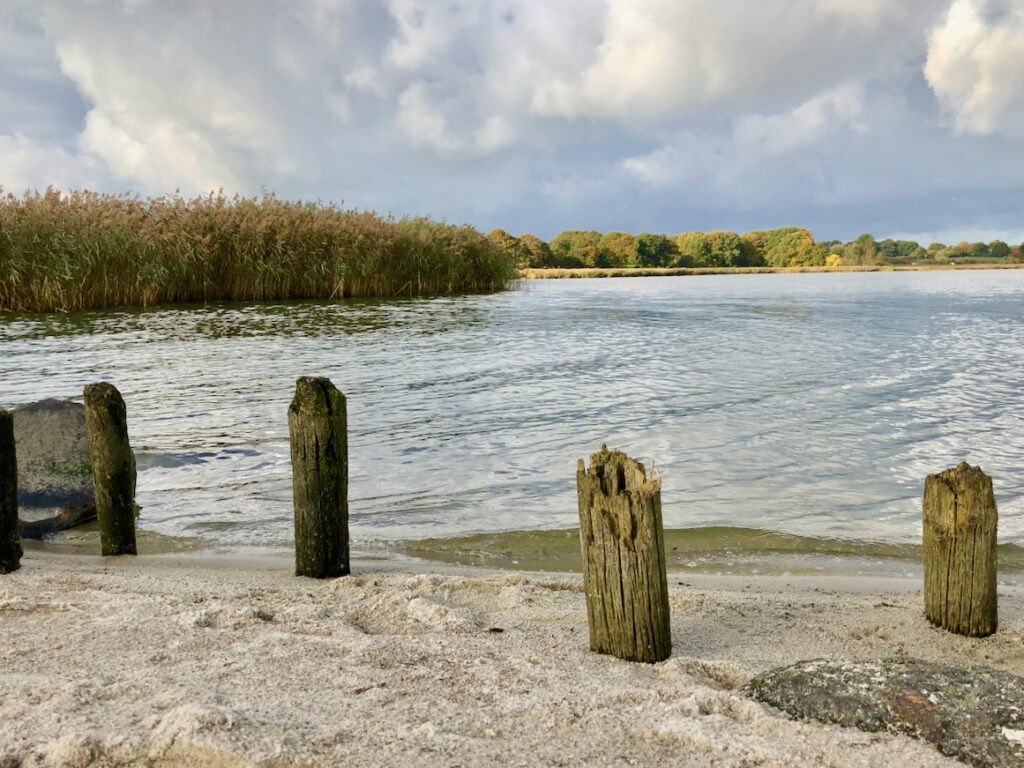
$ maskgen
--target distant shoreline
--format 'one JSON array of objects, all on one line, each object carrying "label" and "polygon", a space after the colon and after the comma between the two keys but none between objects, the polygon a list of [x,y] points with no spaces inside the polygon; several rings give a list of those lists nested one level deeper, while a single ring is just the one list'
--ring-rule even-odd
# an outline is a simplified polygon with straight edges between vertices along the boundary
[{"label": "distant shoreline", "polygon": [[757,267],[687,267],[583,268],[526,268],[520,271],[521,277],[529,280],[575,278],[641,277],[668,276],[796,273],[896,272],[901,271],[949,271],[1003,269],[1023,269],[1024,264],[993,263],[989,264],[876,265],[850,266]]}]

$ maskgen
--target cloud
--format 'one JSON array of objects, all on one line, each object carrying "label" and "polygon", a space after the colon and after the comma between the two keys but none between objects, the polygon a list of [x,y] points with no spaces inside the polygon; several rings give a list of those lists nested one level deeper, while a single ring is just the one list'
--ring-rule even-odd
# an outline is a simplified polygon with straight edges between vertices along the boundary
[{"label": "cloud", "polygon": [[1021,8],[1010,0],[570,0],[546,4],[532,0],[311,0],[214,3],[144,0],[14,0],[0,6],[0,182],[7,187],[87,184],[114,190],[203,192],[218,187],[249,194],[268,188],[285,197],[333,198],[346,204],[548,234],[574,226],[675,231],[726,225],[749,229],[780,221],[803,224],[837,237],[867,229],[928,231],[946,225],[1013,229],[1024,216],[1018,180],[1023,177],[1020,50]]},{"label": "cloud", "polygon": [[936,28],[930,38],[924,73],[945,111],[951,116],[959,131],[983,134],[1004,133],[1024,137],[1024,6],[1015,0],[955,0],[941,25]]},{"label": "cloud", "polygon": [[[0,135],[0,166],[3,170],[0,185],[5,193],[19,194],[30,189],[41,189],[51,185],[64,189],[79,188],[96,188],[110,185],[112,180],[104,167],[89,156],[80,156],[67,151],[58,143],[40,142],[18,133],[11,135]],[[46,184],[40,184],[39,179],[46,179]]]},{"label": "cloud", "polygon": [[613,117],[626,121],[733,115],[741,111],[758,111],[801,103],[820,91],[852,78],[876,75],[923,43],[913,35],[933,16],[934,3],[909,0],[900,3],[818,0],[752,3],[735,0],[713,3],[702,0],[612,0],[600,39],[578,38],[593,58],[578,72],[554,73],[552,81],[539,83],[531,106],[538,114],[568,117],[595,116]]}]

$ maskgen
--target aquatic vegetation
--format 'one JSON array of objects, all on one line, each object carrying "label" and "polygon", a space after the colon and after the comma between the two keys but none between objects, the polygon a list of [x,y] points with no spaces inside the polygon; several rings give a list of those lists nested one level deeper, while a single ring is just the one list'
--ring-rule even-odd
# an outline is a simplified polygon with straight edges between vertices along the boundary
[{"label": "aquatic vegetation", "polygon": [[516,262],[475,229],[422,218],[384,217],[371,212],[342,209],[331,203],[283,201],[269,194],[259,198],[229,197],[219,192],[189,200],[177,195],[145,199],[132,195],[109,195],[86,191],[63,194],[51,188],[44,193],[0,196],[0,310],[57,311],[222,300],[261,300],[443,294],[502,290],[516,274]]}]

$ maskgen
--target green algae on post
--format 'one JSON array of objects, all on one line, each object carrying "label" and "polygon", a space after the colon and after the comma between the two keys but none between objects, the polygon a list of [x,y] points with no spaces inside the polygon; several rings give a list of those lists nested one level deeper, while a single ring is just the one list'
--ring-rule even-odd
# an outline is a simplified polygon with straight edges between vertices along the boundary
[{"label": "green algae on post", "polygon": [[135,533],[135,462],[129,443],[125,402],[116,387],[106,382],[87,385],[84,390],[85,419],[90,451],[96,509],[101,535],[101,552],[102,556],[137,555]]},{"label": "green algae on post", "polygon": [[297,380],[294,398],[289,408],[288,415],[291,449],[296,575],[317,578],[328,578],[347,575],[349,571],[347,415],[345,396],[325,377],[302,377]]}]

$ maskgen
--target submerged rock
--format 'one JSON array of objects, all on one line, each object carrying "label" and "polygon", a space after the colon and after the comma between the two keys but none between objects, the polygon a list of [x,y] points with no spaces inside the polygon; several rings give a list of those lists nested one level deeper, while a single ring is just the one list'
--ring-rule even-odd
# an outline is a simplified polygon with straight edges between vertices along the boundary
[{"label": "submerged rock", "polygon": [[856,727],[868,731],[887,731],[905,734],[930,741],[944,754],[979,767],[1024,766],[1024,678],[981,665],[954,666],[908,659],[861,662],[814,660],[768,671],[751,681],[752,697],[780,709],[794,717]]},{"label": "submerged rock", "polygon": [[82,405],[68,400],[47,399],[13,410],[13,416],[18,468],[18,507],[44,509],[65,507],[78,508],[92,506],[94,502],[89,450],[85,428],[84,409]]}]

